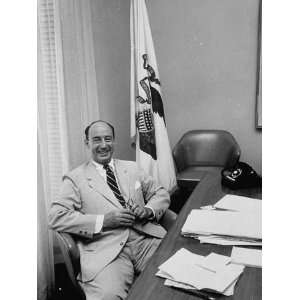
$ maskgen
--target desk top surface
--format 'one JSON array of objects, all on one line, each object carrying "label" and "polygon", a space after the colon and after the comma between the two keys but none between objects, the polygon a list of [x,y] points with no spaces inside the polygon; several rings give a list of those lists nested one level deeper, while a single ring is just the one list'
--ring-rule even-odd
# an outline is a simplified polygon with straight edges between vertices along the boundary
[{"label": "desk top surface", "polygon": [[[183,247],[192,252],[202,255],[207,255],[212,252],[229,256],[231,255],[232,246],[226,246],[207,244],[200,244],[197,240],[181,236],[181,229],[191,209],[196,209],[201,206],[213,204],[215,203],[226,194],[233,194],[261,199],[261,188],[233,191],[223,188],[220,183],[220,177],[212,174],[207,173],[202,179],[193,192],[182,209],[174,225],[168,233],[151,259],[143,272],[139,276],[130,290],[127,300],[135,300],[139,299],[148,300],[193,300],[200,299],[199,297],[170,287],[164,286],[164,279],[154,275],[158,270],[158,266],[170,257],[178,250]],[[218,297],[218,299],[228,299],[226,300],[236,299],[240,300],[247,299],[261,299],[261,289],[262,276],[260,268],[254,268],[246,267],[235,288],[234,295],[230,297]]]}]

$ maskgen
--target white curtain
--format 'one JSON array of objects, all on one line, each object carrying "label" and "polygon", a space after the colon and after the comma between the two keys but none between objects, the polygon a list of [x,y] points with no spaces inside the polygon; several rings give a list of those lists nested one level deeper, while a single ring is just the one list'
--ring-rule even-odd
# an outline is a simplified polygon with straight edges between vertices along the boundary
[{"label": "white curtain", "polygon": [[65,105],[67,120],[70,168],[74,168],[87,159],[86,148],[84,144],[84,137],[83,133],[86,125],[95,120],[99,119],[99,107],[94,52],[94,48],[92,26],[92,17],[89,0],[65,0],[61,1],[56,1],[59,12],[60,22],[61,37],[63,45],[62,49],[63,63]]},{"label": "white curtain", "polygon": [[59,187],[62,175],[68,168],[68,151],[66,139],[66,128],[63,89],[63,82],[59,67],[61,63],[61,53],[57,45],[59,34],[56,14],[53,0],[40,0],[38,4],[38,171],[38,206],[37,259],[37,275],[38,299],[43,300],[50,299],[53,293],[54,285],[54,267],[53,244],[53,234],[48,228],[48,211],[52,200],[58,197]]},{"label": "white curtain", "polygon": [[91,16],[89,1],[73,0],[58,1],[54,0],[38,0],[38,7],[38,200],[38,232],[37,236],[38,264],[38,300],[50,299],[54,286],[54,274],[53,233],[48,228],[48,210],[52,201],[58,197],[62,175],[80,162],[86,159],[83,141],[83,132],[86,125],[99,117],[98,103],[91,22]]},{"label": "white curtain", "polygon": [[40,151],[40,144],[38,141],[38,159],[37,164],[38,188],[37,193],[38,201],[37,205],[38,213],[37,250],[37,290],[37,295],[39,300],[43,300],[50,299],[53,294],[54,286],[54,268],[53,245],[53,240],[52,235],[49,231],[47,225],[47,208],[49,199],[47,199],[47,195],[46,190],[45,181],[43,177],[42,165]]}]

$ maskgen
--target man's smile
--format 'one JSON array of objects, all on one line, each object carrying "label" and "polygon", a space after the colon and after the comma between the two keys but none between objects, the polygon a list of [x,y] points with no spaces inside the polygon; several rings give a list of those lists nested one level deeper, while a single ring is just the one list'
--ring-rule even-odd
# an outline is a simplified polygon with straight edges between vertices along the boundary
[{"label": "man's smile", "polygon": [[110,150],[105,150],[107,151],[97,151],[95,152],[99,155],[106,155],[110,153]]}]

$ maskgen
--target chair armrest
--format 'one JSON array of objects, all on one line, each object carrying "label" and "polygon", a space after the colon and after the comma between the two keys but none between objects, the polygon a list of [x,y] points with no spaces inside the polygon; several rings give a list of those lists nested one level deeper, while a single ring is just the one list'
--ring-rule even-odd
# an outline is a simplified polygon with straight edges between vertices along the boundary
[{"label": "chair armrest", "polygon": [[62,253],[65,265],[66,265],[67,271],[73,284],[77,283],[76,282],[76,277],[80,270],[80,256],[78,247],[71,234],[70,234],[63,232],[56,232],[56,235],[59,246]]},{"label": "chair armrest", "polygon": [[168,231],[169,231],[172,226],[175,222],[177,217],[177,214],[174,212],[168,209],[167,209],[165,213],[162,218],[161,218],[159,222],[162,226],[163,227]]},{"label": "chair armrest", "polygon": [[82,289],[78,283],[76,278],[78,274],[80,271],[80,255],[78,247],[75,241],[73,236],[71,234],[63,232],[56,232],[56,234],[57,240],[61,250],[63,257],[65,266],[73,287],[77,292],[79,298],[77,299],[86,300],[86,298],[85,294]]}]

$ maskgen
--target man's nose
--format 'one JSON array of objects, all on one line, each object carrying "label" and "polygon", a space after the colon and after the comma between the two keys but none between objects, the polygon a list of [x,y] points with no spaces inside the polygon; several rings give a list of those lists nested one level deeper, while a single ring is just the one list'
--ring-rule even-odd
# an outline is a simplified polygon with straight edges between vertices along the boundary
[{"label": "man's nose", "polygon": [[100,147],[102,148],[106,148],[107,144],[108,143],[104,140],[100,141]]}]

